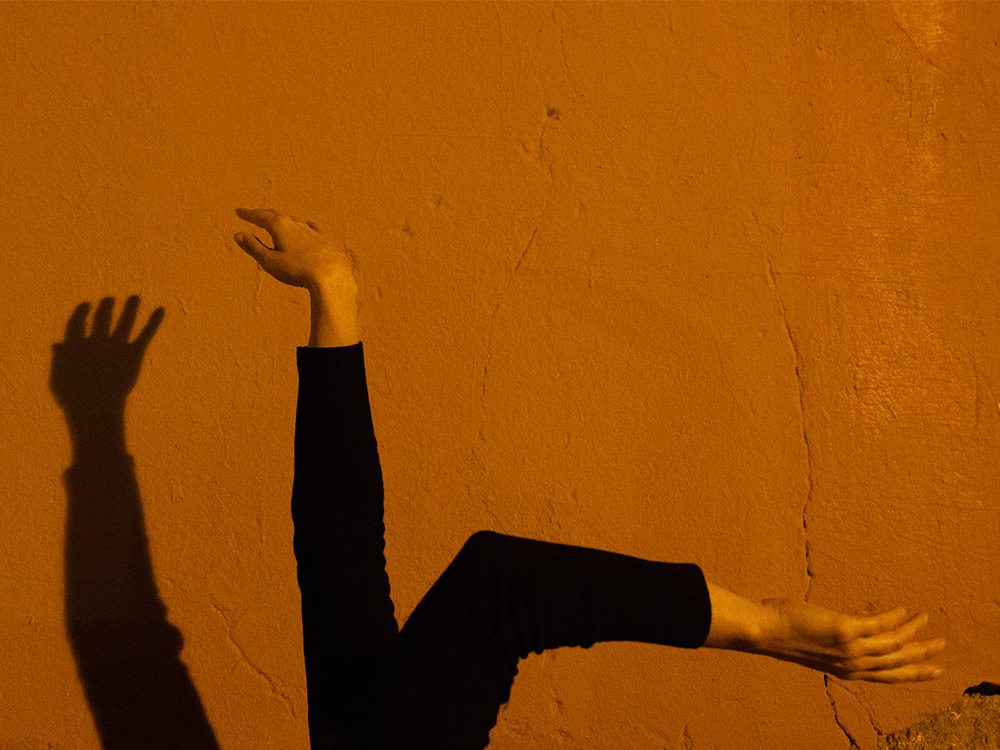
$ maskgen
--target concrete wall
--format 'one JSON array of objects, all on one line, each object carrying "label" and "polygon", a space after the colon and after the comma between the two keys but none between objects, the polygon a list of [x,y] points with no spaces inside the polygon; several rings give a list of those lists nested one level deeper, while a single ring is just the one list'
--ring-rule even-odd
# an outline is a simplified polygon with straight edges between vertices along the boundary
[{"label": "concrete wall", "polygon": [[[904,606],[933,613],[925,634],[949,638],[945,679],[905,687],[844,682],[788,664],[740,654],[612,643],[527,658],[492,737],[495,748],[823,748],[874,747],[877,737],[952,702],[965,686],[1000,677],[997,463],[1000,397],[997,115],[1000,110],[1000,4],[926,1],[907,3],[3,3],[0,7],[3,112],[0,385],[5,484],[0,505],[0,747],[88,749],[102,746],[68,638],[67,607],[114,621],[114,606],[140,607],[151,625],[130,648],[183,636],[183,665],[173,664],[178,722],[204,717],[186,746],[306,748],[306,696],[289,511],[296,376],[294,348],[308,341],[308,295],[268,278],[233,242],[236,206],[273,207],[323,224],[362,264],[361,325],[386,486],[388,567],[401,623],[471,532],[481,528],[701,565],[710,579],[752,597],[795,596],[854,613]],[[165,311],[127,402],[125,429],[134,466],[98,466],[75,499],[62,474],[74,462],[67,422],[49,387],[54,351],[77,304],[115,297],[114,321],[132,293],[142,298],[133,337],[157,307]],[[114,552],[132,573],[126,593],[91,580]],[[87,550],[66,549],[75,501]],[[102,395],[108,376],[82,373],[78,392]],[[127,724],[131,709],[110,708],[115,726]]]}]

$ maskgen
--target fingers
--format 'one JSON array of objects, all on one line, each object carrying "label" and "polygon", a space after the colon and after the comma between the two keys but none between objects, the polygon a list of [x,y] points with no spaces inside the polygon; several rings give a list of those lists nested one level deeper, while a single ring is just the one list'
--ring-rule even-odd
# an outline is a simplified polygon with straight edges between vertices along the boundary
[{"label": "fingers", "polygon": [[863,680],[887,683],[935,679],[943,674],[943,668],[928,662],[945,648],[946,642],[941,638],[922,641],[913,641],[918,631],[928,623],[929,616],[923,612],[908,618],[905,609],[899,607],[872,617],[845,615],[813,605],[785,600],[764,600],[780,603],[784,626],[768,637],[759,653],[795,663],[845,679]]},{"label": "fingers", "polygon": [[852,619],[856,624],[851,636],[855,638],[878,635],[898,626],[905,621],[906,611],[904,607],[896,607],[895,609],[876,615],[868,617],[853,617]]},{"label": "fingers", "polygon": [[311,221],[305,221],[297,217],[281,213],[272,208],[266,209],[256,209],[236,208],[236,212],[239,217],[256,225],[267,230],[272,236],[276,236],[274,230],[279,222],[283,219],[290,219],[301,224],[305,224],[317,232],[322,232],[321,228],[315,223]]},{"label": "fingers", "polygon": [[242,233],[237,233],[234,238],[241,248],[253,256],[267,270],[266,265],[268,252],[278,251],[280,246],[278,224],[283,216],[273,209],[253,209],[237,208],[236,213],[241,218],[267,230],[274,242],[274,248],[270,248],[254,235],[250,235]]},{"label": "fingers", "polygon": [[919,681],[925,681],[942,677],[945,671],[943,667],[928,663],[919,663],[917,664],[909,664],[895,669],[854,672],[841,675],[834,675],[844,679],[886,683],[893,683]]},{"label": "fingers", "polygon": [[93,336],[107,336],[110,329],[110,324],[114,299],[111,297],[106,297],[101,300],[96,309],[94,316],[91,334]]},{"label": "fingers", "polygon": [[65,334],[64,343],[82,340],[86,337],[85,327],[90,305],[90,302],[83,302],[76,307],[68,320]]},{"label": "fingers", "polygon": [[858,659],[832,663],[829,658],[811,657],[784,657],[784,659],[834,676],[846,680],[859,680],[886,683],[891,683],[928,680],[941,677],[945,672],[944,668],[928,661],[944,649],[944,644],[938,640],[921,644],[914,644],[901,656],[877,657],[866,660]]},{"label": "fingers", "polygon": [[852,652],[857,655],[875,655],[892,653],[897,651],[914,638],[919,630],[927,624],[930,616],[925,613],[919,613],[905,622],[896,629],[868,637],[857,638],[851,645]]},{"label": "fingers", "polygon": [[[126,301],[114,332],[110,334],[110,328],[114,303],[114,297],[104,297],[96,307],[90,338],[103,337],[118,339],[120,343],[127,343],[136,319],[140,300],[139,295],[132,295]],[[90,302],[83,302],[75,308],[68,321],[64,343],[81,342],[87,338],[86,323],[90,306]],[[133,344],[145,349],[165,316],[165,309],[161,306],[152,313],[147,323]]]},{"label": "fingers", "polygon": [[165,308],[161,306],[154,310],[145,326],[132,345],[139,347],[139,351],[144,351],[161,323],[165,315]]},{"label": "fingers", "polygon": [[125,302],[122,313],[111,337],[121,339],[127,342],[129,336],[136,319],[139,305],[139,295],[132,295]]},{"label": "fingers", "polygon": [[320,232],[320,227],[313,222],[278,212],[274,209],[255,209],[237,208],[236,213],[241,218],[267,230],[273,239],[273,248],[267,245],[254,235],[239,232],[234,235],[234,239],[239,246],[256,260],[261,268],[281,282],[303,287],[303,281],[310,271],[308,264],[312,261],[316,244],[323,239],[313,234]]},{"label": "fingers", "polygon": [[[140,295],[132,295],[126,301],[112,337],[118,339],[123,343],[127,343],[137,317],[137,313],[140,303]],[[165,316],[165,308],[161,306],[154,310],[143,329],[132,343],[141,352],[145,350]]]},{"label": "fingers", "polygon": [[249,235],[242,233],[238,233],[233,237],[239,246],[260,262],[266,257],[267,253],[274,252],[274,249],[265,245],[254,235]]},{"label": "fingers", "polygon": [[274,237],[273,229],[276,221],[281,215],[273,209],[256,209],[236,208],[236,214],[240,218],[267,230]]},{"label": "fingers", "polygon": [[901,648],[891,653],[882,655],[858,657],[845,662],[844,668],[852,672],[885,671],[908,665],[928,661],[943,651],[946,646],[946,641],[943,637],[925,641],[908,643]]},{"label": "fingers", "polygon": [[[947,644],[944,637],[922,641],[912,641],[918,631],[927,624],[930,616],[926,613],[918,613],[892,630],[856,639],[845,645],[845,649],[852,657],[841,663],[840,668],[835,674],[841,678],[888,683],[936,679],[944,673],[943,668],[928,661],[943,651]],[[867,622],[860,625],[866,632],[872,632],[880,627],[889,627],[906,614],[900,608],[869,619],[877,622]]]}]

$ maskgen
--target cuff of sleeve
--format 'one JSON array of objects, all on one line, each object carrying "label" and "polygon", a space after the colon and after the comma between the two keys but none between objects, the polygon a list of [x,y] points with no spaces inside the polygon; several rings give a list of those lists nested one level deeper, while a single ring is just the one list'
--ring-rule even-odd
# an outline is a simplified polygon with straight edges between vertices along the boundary
[{"label": "cuff of sleeve", "polygon": [[643,636],[640,640],[696,650],[703,645],[709,634],[711,622],[711,601],[705,577],[700,567],[693,563],[669,563],[665,566],[653,562],[659,566],[663,574],[663,579],[657,587],[656,604],[647,604],[645,614],[648,619],[641,629],[649,636]]},{"label": "cuff of sleeve", "polygon": [[298,346],[296,353],[297,367],[301,383],[306,385],[319,384],[329,386],[331,378],[339,381],[346,381],[345,385],[361,383],[365,382],[364,355],[363,345],[360,341],[353,345],[338,347],[318,347]]},{"label": "cuff of sleeve", "polygon": [[341,347],[298,347],[296,356],[299,379],[299,392],[296,413],[296,445],[308,451],[307,443],[317,444],[317,436],[321,435],[327,451],[331,442],[336,435],[338,440],[350,442],[372,432],[369,396],[367,387],[363,345],[360,341],[353,345]]},{"label": "cuff of sleeve", "polygon": [[328,359],[349,358],[363,353],[363,342],[360,341],[352,345],[332,347],[321,347],[297,346],[297,358],[309,360],[324,358]]},{"label": "cuff of sleeve", "polygon": [[691,644],[690,648],[699,648],[704,644],[708,637],[710,631],[712,616],[711,600],[704,574],[699,566],[694,565],[697,572],[695,578],[697,579],[692,585],[694,589],[693,597],[696,602],[696,610],[697,614],[692,625]]},{"label": "cuff of sleeve", "polygon": [[135,470],[135,458],[130,454],[111,453],[113,454],[98,454],[93,456],[75,457],[73,461],[63,472],[63,477],[71,480],[89,473],[98,473],[104,476],[109,469],[118,469]]}]

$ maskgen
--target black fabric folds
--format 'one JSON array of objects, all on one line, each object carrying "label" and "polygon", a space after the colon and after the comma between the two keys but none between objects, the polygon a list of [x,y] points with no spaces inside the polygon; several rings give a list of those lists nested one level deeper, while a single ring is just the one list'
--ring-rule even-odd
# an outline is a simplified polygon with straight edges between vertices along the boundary
[{"label": "black fabric folds", "polygon": [[382,478],[367,389],[362,344],[344,347],[298,347],[299,386],[295,433],[295,466],[292,499],[294,547],[301,598],[312,748],[346,748],[470,750],[487,746],[500,706],[508,700],[519,660],[531,653],[566,646],[588,647],[600,641],[637,641],[694,649],[705,643],[711,620],[710,600],[702,570],[695,564],[656,562],[600,550],[565,545],[483,531],[472,535],[399,631],[385,571]]}]

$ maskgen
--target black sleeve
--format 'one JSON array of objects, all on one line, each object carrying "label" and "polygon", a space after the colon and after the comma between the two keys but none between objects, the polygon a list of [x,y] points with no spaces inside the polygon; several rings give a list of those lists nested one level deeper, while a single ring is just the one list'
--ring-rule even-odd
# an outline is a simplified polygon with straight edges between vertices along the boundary
[{"label": "black sleeve", "polygon": [[382,478],[368,397],[362,343],[344,347],[297,347],[299,384],[294,443],[294,475],[291,504],[298,583],[301,591],[304,650],[308,692],[309,722],[313,747],[335,744],[330,738],[350,734],[398,630],[385,569]]},{"label": "black sleeve", "polygon": [[365,378],[362,344],[349,347],[298,349],[299,398],[296,416],[295,465],[292,505],[302,611],[312,747],[433,748],[463,750],[485,747],[501,705],[509,698],[519,659],[530,653],[565,646],[588,647],[599,641],[631,640],[689,648],[702,646],[710,628],[711,612],[706,582],[698,565],[650,561],[606,551],[483,532],[473,535],[413,612],[399,636],[385,571],[382,482]]},{"label": "black sleeve", "polygon": [[519,660],[532,652],[568,646],[589,647],[600,641],[633,641],[696,649],[707,639],[711,621],[710,597],[702,570],[693,563],[657,562],[606,551],[479,531],[472,536],[413,612],[394,643],[381,694],[383,701],[371,730],[375,748],[397,750],[412,747],[433,747],[439,750],[474,750],[485,747],[501,706],[508,701]]}]

